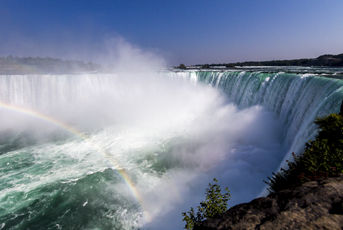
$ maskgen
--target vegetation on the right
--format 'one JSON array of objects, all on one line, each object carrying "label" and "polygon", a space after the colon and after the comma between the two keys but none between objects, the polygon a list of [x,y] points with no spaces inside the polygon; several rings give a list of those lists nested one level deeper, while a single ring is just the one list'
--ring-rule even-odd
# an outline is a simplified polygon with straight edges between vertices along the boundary
[{"label": "vegetation on the right", "polygon": [[[268,190],[271,192],[277,192],[286,189],[290,189],[299,186],[304,183],[326,177],[335,176],[339,173],[343,173],[343,104],[342,104],[340,114],[332,114],[319,118],[317,117],[314,123],[318,125],[319,131],[314,141],[310,141],[306,144],[304,152],[298,156],[293,153],[294,161],[290,162],[288,160],[288,169],[281,168],[281,171],[273,174],[272,178],[268,177],[269,181],[263,181],[269,186]],[[206,191],[206,200],[201,202],[196,214],[193,208],[187,213],[183,211],[182,215],[186,223],[184,229],[192,230],[194,225],[226,211],[228,207],[227,203],[230,196],[228,188],[224,189],[228,192],[221,195],[221,188],[217,183],[218,181],[214,178],[215,184],[209,184],[209,187]]]},{"label": "vegetation on the right", "polygon": [[272,178],[268,177],[269,181],[264,181],[269,187],[269,192],[274,192],[299,186],[304,183],[321,178],[333,176],[337,175],[337,173],[343,173],[343,116],[339,114],[331,114],[317,119],[313,122],[318,125],[319,131],[314,141],[310,141],[306,144],[304,152],[298,156],[293,153],[294,162],[288,161],[288,169],[281,168],[281,171],[273,174]]}]

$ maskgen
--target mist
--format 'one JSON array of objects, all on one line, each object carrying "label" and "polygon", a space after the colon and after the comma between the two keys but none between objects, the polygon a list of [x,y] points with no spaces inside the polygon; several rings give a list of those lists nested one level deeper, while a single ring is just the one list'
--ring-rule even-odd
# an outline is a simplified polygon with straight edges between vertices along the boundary
[{"label": "mist", "polygon": [[[221,104],[212,109],[205,116],[196,120],[192,125],[190,134],[185,142],[172,151],[173,157],[167,157],[180,159],[181,169],[166,173],[167,181],[162,180],[147,196],[149,201],[148,206],[152,205],[157,217],[148,225],[153,229],[181,229],[183,224],[176,224],[176,220],[181,218],[181,212],[189,211],[191,207],[196,207],[205,197],[205,190],[215,177],[223,188],[228,187],[232,196],[229,206],[231,207],[238,203],[247,202],[257,197],[265,187],[263,182],[271,172],[276,170],[285,152],[281,145],[282,125],[275,119],[273,114],[258,106],[240,111],[234,104]],[[172,193],[166,191],[177,191],[178,195]],[[173,162],[179,162],[173,158]]]},{"label": "mist", "polygon": [[[232,196],[230,206],[256,198],[265,187],[263,182],[271,172],[276,170],[284,156],[286,148],[282,144],[283,126],[273,113],[260,106],[244,109],[240,109],[220,90],[201,84],[195,84],[161,69],[165,62],[159,55],[145,51],[127,42],[120,37],[107,41],[108,52],[104,55],[117,69],[113,74],[47,75],[0,76],[0,101],[15,106],[14,109],[1,108],[1,132],[10,130],[20,135],[24,133],[23,140],[29,135],[32,140],[28,145],[22,144],[15,154],[19,154],[30,149],[38,166],[54,162],[53,170],[42,176],[31,176],[25,190],[34,188],[57,181],[69,181],[78,180],[98,172],[105,172],[109,168],[115,172],[117,166],[111,165],[101,153],[91,145],[58,125],[40,117],[30,115],[24,111],[33,111],[72,127],[82,133],[86,133],[93,144],[101,148],[123,168],[127,171],[142,199],[141,210],[122,211],[121,215],[126,230],[132,227],[147,229],[179,229],[183,228],[181,213],[189,211],[191,207],[195,207],[203,200],[206,187],[216,177],[222,187],[228,187]],[[127,187],[120,181],[110,182],[102,188],[108,203],[114,202],[114,197],[120,196],[128,200],[133,199]],[[92,201],[87,197],[82,203],[91,205]],[[121,212],[121,206],[112,212]]]}]

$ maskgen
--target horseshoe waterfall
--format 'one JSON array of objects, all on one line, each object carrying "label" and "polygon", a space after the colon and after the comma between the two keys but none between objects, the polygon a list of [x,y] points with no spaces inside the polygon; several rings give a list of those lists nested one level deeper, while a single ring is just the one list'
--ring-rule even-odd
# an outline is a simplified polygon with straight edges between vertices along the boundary
[{"label": "horseshoe waterfall", "polygon": [[265,194],[265,179],[285,164],[292,152],[301,153],[306,142],[316,136],[316,127],[313,122],[316,117],[339,111],[343,96],[343,82],[340,75],[329,69],[323,69],[324,74],[307,69],[294,71],[267,69],[251,70],[209,71],[201,70],[169,71],[165,70],[152,73],[81,74],[67,75],[0,75],[0,229],[183,229],[181,213],[197,206],[204,196],[205,189],[212,178],[218,178],[220,186],[229,188],[231,195],[230,206],[250,200]]}]

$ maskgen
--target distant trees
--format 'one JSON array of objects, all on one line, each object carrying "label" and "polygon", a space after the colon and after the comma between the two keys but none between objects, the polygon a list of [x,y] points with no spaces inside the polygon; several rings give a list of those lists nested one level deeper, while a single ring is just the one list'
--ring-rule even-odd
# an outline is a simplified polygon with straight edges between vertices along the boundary
[{"label": "distant trees", "polygon": [[48,57],[44,58],[36,57],[37,58],[29,57],[14,57],[10,55],[6,57],[0,57],[0,73],[4,74],[41,73],[73,73],[89,71],[100,71],[104,68],[102,66],[91,62],[89,62],[86,64],[82,61],[75,61],[69,60],[65,61],[58,59]]},{"label": "distant trees", "polygon": [[177,67],[180,69],[186,69],[187,67],[182,63]]},{"label": "distant trees", "polygon": [[343,66],[343,54],[335,55],[329,54],[325,54],[327,55],[322,55],[316,58],[306,59],[281,60],[263,61],[251,61],[243,62],[215,64],[204,64],[194,65],[206,69],[212,67],[224,66],[227,68],[231,68],[239,66],[324,66],[333,66],[331,67],[338,66]]},{"label": "distant trees", "polygon": [[235,68],[235,65],[233,64],[226,64],[226,66],[225,64],[226,68]]}]

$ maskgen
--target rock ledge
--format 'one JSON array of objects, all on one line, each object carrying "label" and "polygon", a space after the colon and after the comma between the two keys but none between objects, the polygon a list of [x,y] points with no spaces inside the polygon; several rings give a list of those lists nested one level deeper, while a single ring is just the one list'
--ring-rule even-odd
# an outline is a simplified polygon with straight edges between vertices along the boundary
[{"label": "rock ledge", "polygon": [[195,226],[193,230],[240,230],[259,229],[263,230],[294,229],[343,229],[343,174],[340,174],[338,177],[324,178],[317,181],[313,181],[306,183],[301,186],[294,189],[290,189],[271,194],[265,197],[255,199],[249,203],[245,203],[234,206],[227,211],[211,219],[206,220]]}]

